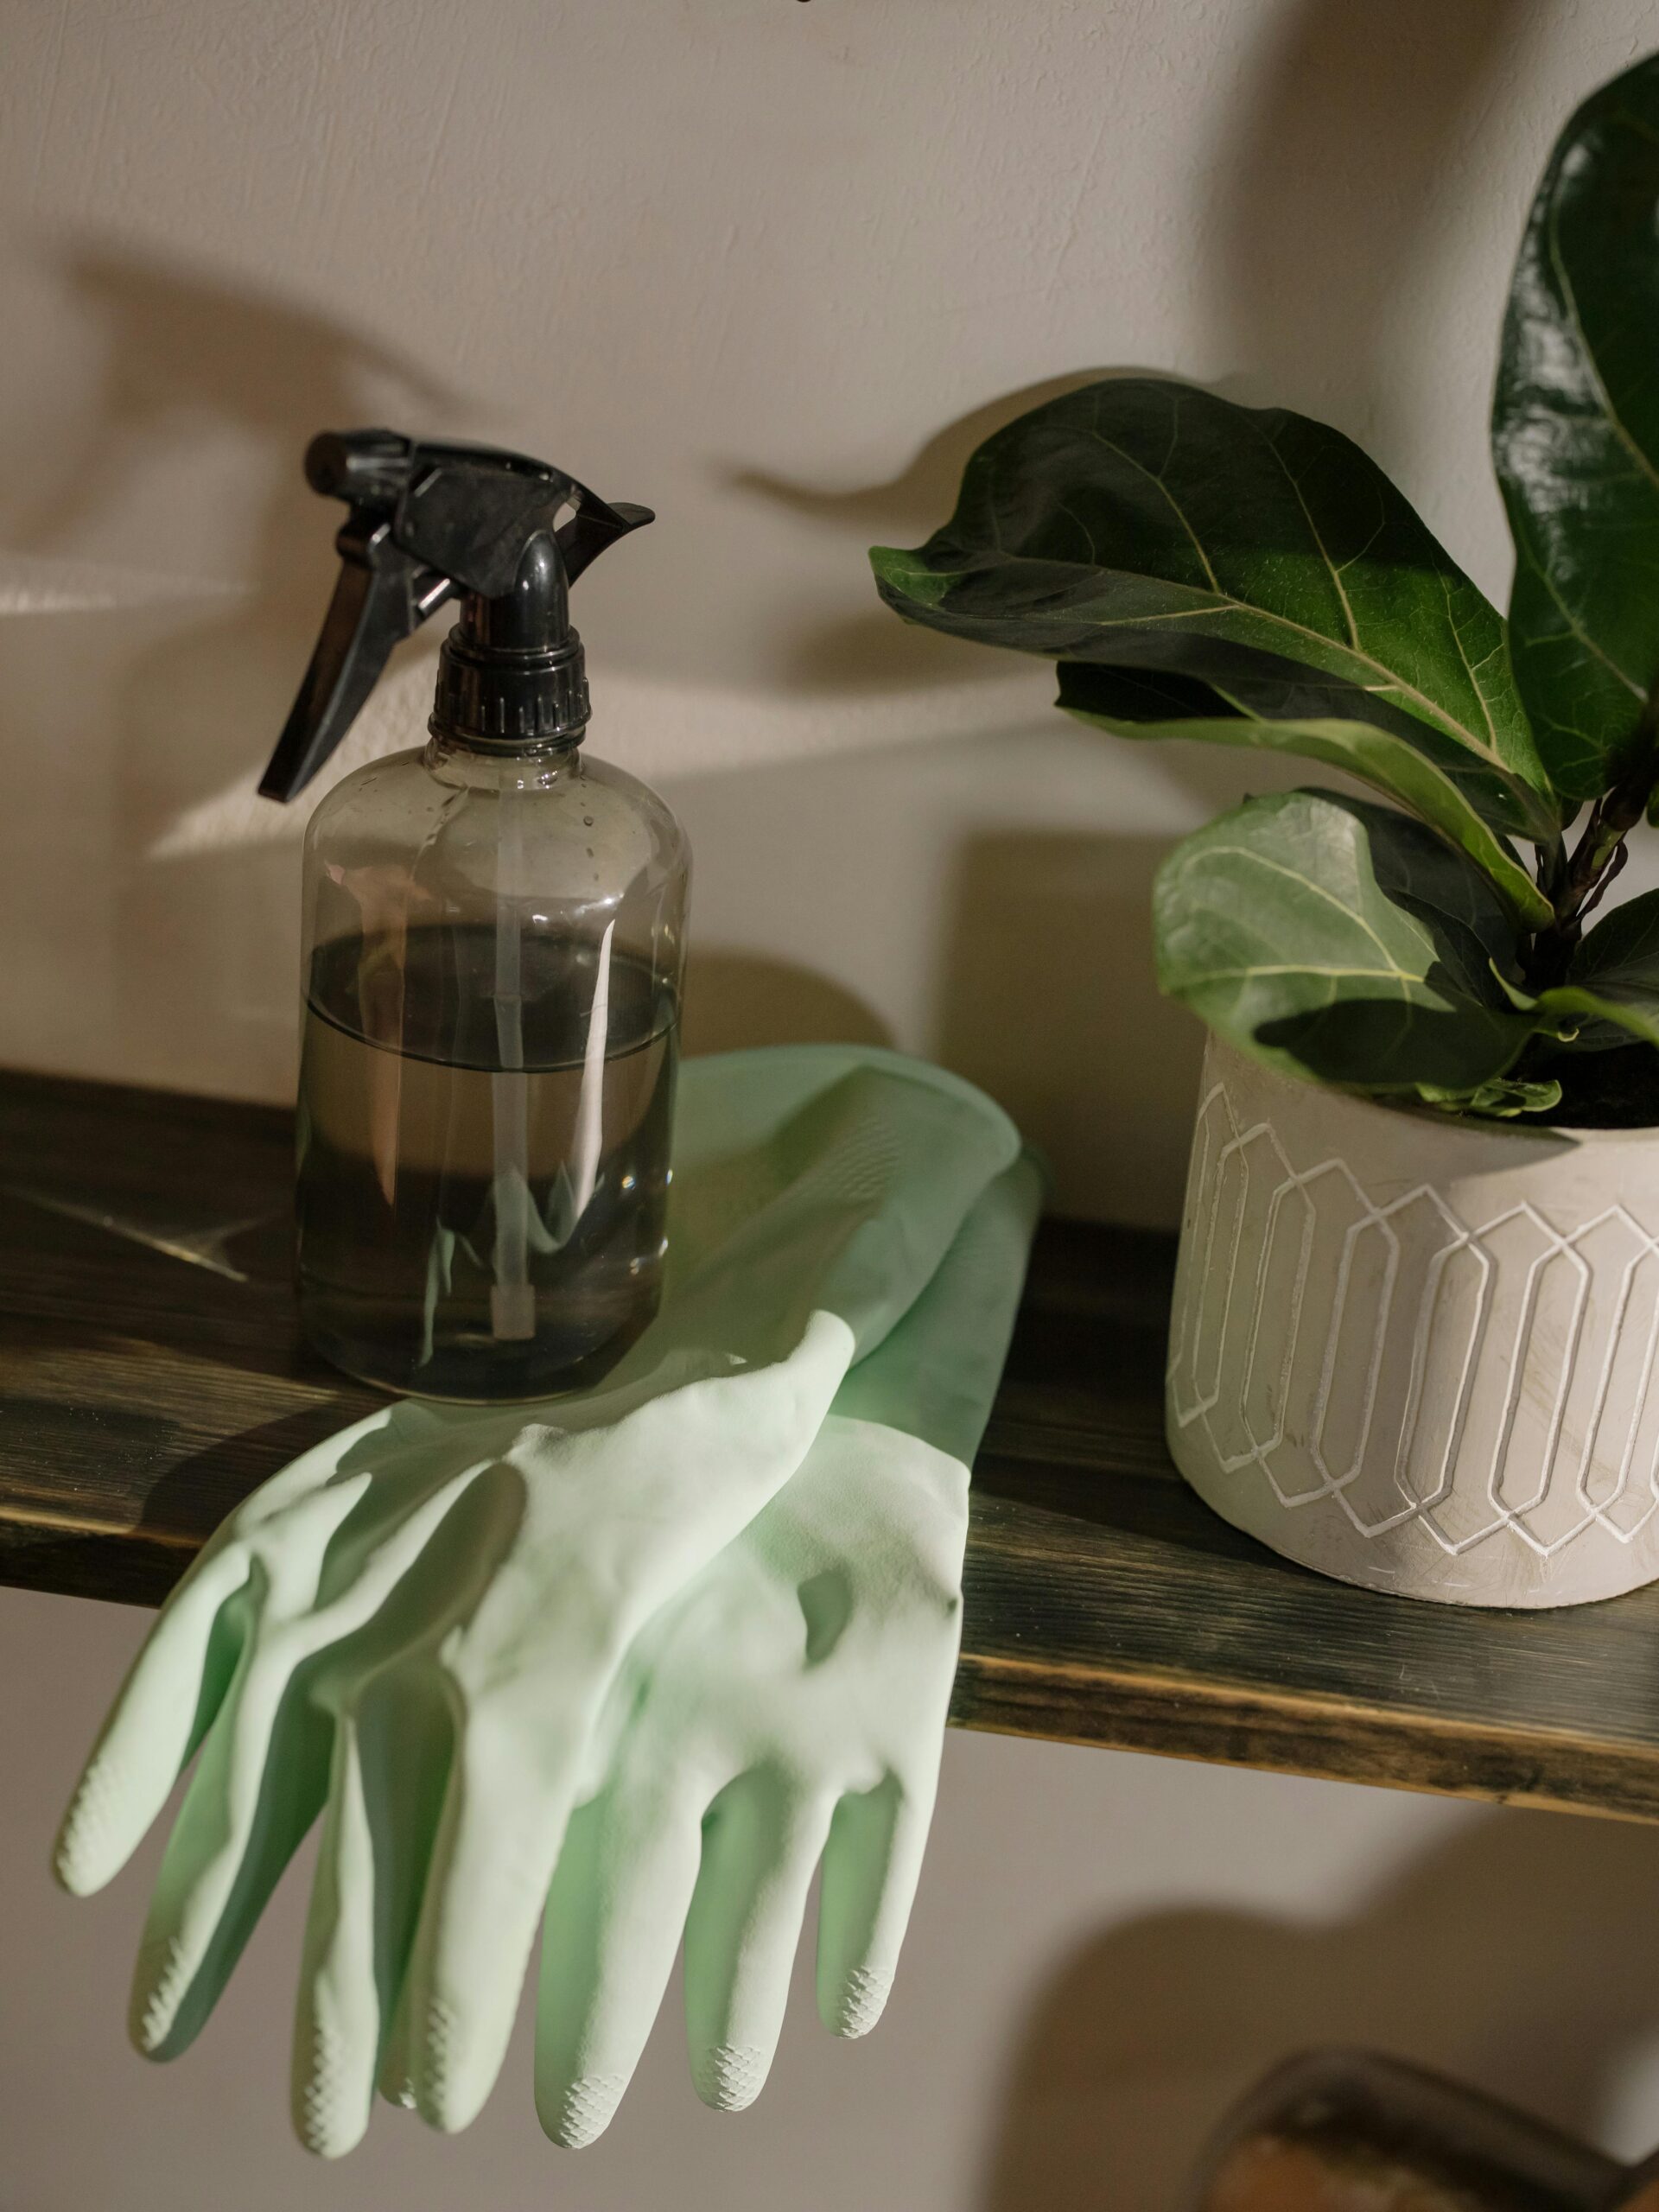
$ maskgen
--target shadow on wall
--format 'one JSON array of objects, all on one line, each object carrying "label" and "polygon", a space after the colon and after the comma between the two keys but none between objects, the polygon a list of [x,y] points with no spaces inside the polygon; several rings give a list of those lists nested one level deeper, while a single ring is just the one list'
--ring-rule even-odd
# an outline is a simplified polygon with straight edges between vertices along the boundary
[{"label": "shadow on wall", "polygon": [[86,246],[66,255],[59,275],[99,333],[105,369],[97,417],[79,448],[64,458],[60,485],[9,518],[10,542],[29,550],[56,550],[118,499],[130,480],[162,467],[188,473],[214,440],[232,435],[257,451],[265,464],[264,489],[248,494],[257,505],[246,598],[171,639],[155,659],[134,669],[129,688],[131,835],[146,841],[171,820],[181,804],[219,787],[229,769],[262,760],[296,689],[327,601],[334,562],[330,513],[303,483],[300,461],[317,427],[359,418],[366,404],[453,411],[454,399],[433,380],[337,323],[306,309],[125,254]]},{"label": "shadow on wall", "polygon": [[1388,446],[1404,367],[1390,358],[1397,303],[1436,246],[1436,235],[1462,197],[1458,187],[1494,75],[1543,21],[1545,11],[1512,0],[1373,0],[1364,8],[1332,7],[1327,0],[1300,0],[1271,28],[1215,168],[1210,236],[1215,352],[1235,365],[1251,397],[1328,416],[1365,445]]},{"label": "shadow on wall", "polygon": [[983,836],[968,842],[957,861],[951,959],[937,1033],[939,1058],[995,1096],[1046,1156],[1066,1211],[1128,1223],[1160,1224],[1179,1217],[1203,1036],[1192,1015],[1159,994],[1154,970],[1151,910],[1152,881],[1170,841],[1031,832]]},{"label": "shadow on wall", "polygon": [[[279,1096],[292,1081],[296,866],[291,849],[237,849],[156,864],[144,858],[156,833],[264,756],[302,670],[327,589],[329,520],[301,481],[297,456],[318,424],[373,413],[454,423],[461,402],[415,365],[313,310],[126,252],[79,245],[61,256],[60,275],[101,337],[105,378],[93,427],[52,486],[7,518],[12,543],[58,550],[139,472],[181,465],[213,440],[250,446],[266,461],[247,600],[126,652],[123,729],[110,740],[113,987],[102,1058],[142,1080],[212,1087],[234,1065],[241,1090]],[[1389,306],[1433,243],[1438,194],[1514,25],[1539,13],[1522,0],[1380,0],[1365,10],[1300,0],[1276,16],[1217,168],[1208,252],[1212,311],[1226,353],[1255,380],[1318,398],[1359,430],[1386,387]],[[1105,843],[1095,859],[1052,840],[1060,880],[1040,880],[1042,817],[1027,831],[1015,816],[1005,840],[971,836],[959,863],[958,931],[935,1031],[944,1056],[1001,1091],[1082,1177],[1073,1201],[1144,1219],[1172,1211],[1198,1038],[1151,993],[1143,899],[1155,854]],[[1104,372],[1076,367],[989,401],[938,431],[893,479],[831,493],[750,469],[728,482],[835,531],[857,567],[872,538],[915,543],[950,512],[965,458],[989,432],[1033,405]],[[872,595],[865,613],[806,626],[782,645],[779,678],[798,690],[845,696],[1007,675],[1007,659],[897,622]],[[802,983],[800,1004],[755,971],[745,983],[728,970],[714,1038],[843,1033],[849,1015]],[[84,738],[44,644],[23,645],[22,741],[68,753]],[[43,938],[85,931],[83,890],[47,881],[35,910]],[[1228,803],[1275,779],[1238,761],[1212,774],[1172,761],[1172,773]],[[1132,1178],[1105,1154],[1135,1149],[1148,1158]]]},{"label": "shadow on wall", "polygon": [[[727,472],[727,484],[837,530],[861,565],[869,543],[919,543],[946,519],[954,507],[964,466],[976,448],[997,430],[1033,408],[1107,375],[1141,372],[1081,368],[1007,393],[958,417],[929,438],[902,473],[884,482],[845,492],[827,491],[762,470],[739,467]],[[1001,655],[963,650],[959,642],[899,620],[877,603],[863,614],[805,628],[788,643],[780,672],[784,682],[817,691],[882,691],[909,684],[957,683],[1006,673]]]},{"label": "shadow on wall", "polygon": [[[327,317],[171,267],[87,246],[68,254],[58,274],[99,329],[105,370],[93,426],[53,481],[6,516],[6,537],[17,547],[54,551],[72,544],[145,472],[188,468],[218,440],[254,447],[258,464],[238,468],[238,483],[259,486],[247,594],[129,652],[119,677],[122,727],[111,735],[113,909],[106,924],[117,950],[113,1060],[137,1080],[212,1090],[230,1062],[246,1091],[280,1096],[293,1083],[299,858],[292,843],[242,846],[150,860],[154,840],[194,805],[265,759],[298,686],[332,587],[335,512],[305,486],[299,460],[318,427],[373,416],[443,425],[458,404],[435,380]],[[704,951],[689,989],[687,1041],[693,1051],[813,1039],[888,1042],[883,1025],[848,990],[776,961]],[[72,734],[48,728],[55,688],[35,683],[16,734],[29,744],[67,747]]]},{"label": "shadow on wall", "polygon": [[[1290,401],[1329,415],[1364,442],[1386,442],[1399,379],[1389,365],[1395,303],[1435,251],[1458,166],[1493,76],[1541,17],[1518,0],[1381,0],[1365,10],[1298,0],[1273,20],[1216,167],[1209,244],[1214,350],[1237,366],[1252,397]],[[1066,1208],[1140,1223],[1177,1217],[1202,1039],[1196,1022],[1160,998],[1154,981],[1148,901],[1153,873],[1173,841],[1072,836],[1021,827],[969,838],[957,861],[953,940],[934,1041],[940,1058],[994,1093],[1052,1157]],[[731,483],[863,542],[918,543],[951,512],[966,459],[988,435],[1034,406],[1099,378],[1146,372],[1092,369],[1054,376],[988,402],[938,430],[896,478],[845,492],[828,492],[757,470],[734,472]],[[786,665],[791,683],[849,691],[995,673],[1005,658],[902,625],[874,606],[866,615],[798,634]],[[1173,777],[1217,809],[1254,792],[1342,778],[1179,747],[1166,754]]]},{"label": "shadow on wall", "polygon": [[[226,851],[160,864],[146,861],[149,845],[180,813],[266,756],[302,675],[331,583],[333,522],[302,479],[300,456],[317,428],[378,412],[454,413],[454,400],[434,381],[340,325],[296,306],[129,255],[83,245],[65,256],[59,275],[99,333],[105,368],[96,419],[79,449],[65,455],[59,483],[7,518],[10,542],[29,550],[61,550],[147,470],[190,470],[225,439],[251,445],[264,461],[246,594],[130,656],[120,677],[121,726],[109,741],[116,908],[109,925],[119,952],[115,1062],[138,1079],[209,1089],[226,1061],[226,1036],[235,1033],[246,1089],[280,1092],[291,1081],[297,917],[296,854],[287,847]],[[29,743],[69,737],[38,726],[52,708],[49,687],[30,702]]]},{"label": "shadow on wall", "polygon": [[842,985],[797,964],[741,952],[693,946],[687,960],[682,1043],[687,1054],[705,1054],[765,1046],[826,1042],[891,1046],[892,1033],[874,1010]]},{"label": "shadow on wall", "polygon": [[1211,1909],[1166,1913],[1120,1928],[1081,1951],[1055,1978],[1033,2010],[1011,2081],[982,2211],[1173,2212],[1202,2144],[1233,2100],[1276,2063],[1300,2050],[1340,2044],[1371,2047],[1447,2073],[1580,2137],[1596,2137],[1629,2073],[1659,2035],[1659,1957],[1653,1933],[1659,1901],[1659,1836],[1642,1827],[1507,1813],[1465,1828],[1348,1923],[1314,1929]]},{"label": "shadow on wall", "polygon": [[[1212,354],[1229,363],[1255,399],[1324,412],[1361,442],[1387,444],[1401,379],[1389,358],[1398,301],[1434,250],[1494,76],[1545,21],[1545,10],[1519,0],[1376,0],[1363,10],[1299,0],[1272,22],[1215,165],[1207,250]],[[1179,363],[1153,367],[1078,367],[986,401],[936,431],[896,477],[845,491],[830,491],[766,470],[733,467],[725,482],[866,543],[919,543],[951,513],[967,459],[991,434],[1038,405],[1106,377],[1180,373]],[[961,652],[954,642],[872,612],[800,634],[792,643],[785,672],[792,683],[820,690],[880,690],[995,672],[1001,656]]]},{"label": "shadow on wall", "polygon": [[[933,1048],[944,1065],[982,1085],[1011,1113],[1052,1167],[1060,1211],[1137,1225],[1167,1226],[1179,1220],[1205,1033],[1196,1017],[1158,991],[1151,899],[1157,871],[1178,838],[1009,830],[969,838],[957,856],[950,945]],[[1255,794],[1289,790],[1310,779],[1306,763],[1176,741],[1158,746],[1156,757],[1205,818]],[[1319,771],[1319,779],[1344,791],[1360,788],[1335,772]],[[1101,734],[1103,749],[1122,742]]]}]

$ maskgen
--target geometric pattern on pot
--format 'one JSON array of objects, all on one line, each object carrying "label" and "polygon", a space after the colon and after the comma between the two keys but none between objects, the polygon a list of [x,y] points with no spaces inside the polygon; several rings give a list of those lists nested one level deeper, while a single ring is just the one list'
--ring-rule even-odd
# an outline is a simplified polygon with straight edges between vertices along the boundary
[{"label": "geometric pattern on pot", "polygon": [[1214,1468],[1229,1478],[1264,1479],[1286,1510],[1344,1515],[1355,1535],[1375,1541],[1414,1522],[1452,1557],[1518,1539],[1543,1560],[1596,1529],[1629,1546],[1659,1507],[1659,1243],[1619,1204],[1565,1230],[1522,1202],[1479,1221],[1464,1221],[1428,1183],[1377,1205],[1339,1156],[1295,1166],[1266,1118],[1243,1124],[1222,1080],[1203,1099],[1195,1138],[1168,1366],[1168,1411],[1180,1431],[1200,1425]]}]

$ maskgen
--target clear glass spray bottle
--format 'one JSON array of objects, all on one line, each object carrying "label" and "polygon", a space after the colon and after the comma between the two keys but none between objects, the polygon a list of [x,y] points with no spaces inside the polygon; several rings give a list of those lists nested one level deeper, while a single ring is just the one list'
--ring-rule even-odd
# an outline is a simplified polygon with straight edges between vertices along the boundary
[{"label": "clear glass spray bottle", "polygon": [[568,585],[608,543],[652,518],[646,509],[607,505],[563,473],[513,454],[364,431],[320,436],[306,456],[313,488],[348,501],[340,578],[310,670],[261,789],[283,800],[302,789],[351,724],[396,643],[453,597],[461,612],[442,651],[429,742],[347,776],[315,810],[305,843],[304,1030],[298,1121],[298,1273],[302,1325],[315,1346],[343,1370],[393,1389],[475,1402],[540,1396],[592,1382],[619,1358],[656,1310],[662,1263],[690,853],[674,815],[644,784],[582,753],[589,710],[581,644],[569,620]]}]

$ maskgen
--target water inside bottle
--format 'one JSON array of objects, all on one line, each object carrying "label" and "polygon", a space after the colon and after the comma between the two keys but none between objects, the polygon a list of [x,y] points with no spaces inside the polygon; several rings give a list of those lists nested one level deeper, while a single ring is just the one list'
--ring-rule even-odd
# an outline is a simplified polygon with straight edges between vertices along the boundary
[{"label": "water inside bottle", "polygon": [[346,1371],[396,1389],[475,1402],[539,1396],[591,1383],[619,1359],[655,1312],[661,1285],[677,1014],[672,991],[644,960],[599,940],[527,934],[515,950],[510,1004],[503,997],[497,930],[482,924],[428,926],[327,942],[312,957],[300,1090],[299,1270],[302,1322],[313,1344]]}]

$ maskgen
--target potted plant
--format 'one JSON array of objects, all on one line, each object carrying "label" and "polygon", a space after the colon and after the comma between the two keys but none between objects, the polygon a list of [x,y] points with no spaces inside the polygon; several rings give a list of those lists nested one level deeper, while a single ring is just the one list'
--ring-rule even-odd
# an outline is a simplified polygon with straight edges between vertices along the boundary
[{"label": "potted plant", "polygon": [[1659,821],[1659,55],[1592,95],[1554,149],[1525,229],[1503,328],[1491,445],[1517,556],[1507,622],[1465,575],[1386,475],[1341,433],[1287,410],[1248,409],[1172,379],[1111,378],[1049,402],[995,435],[971,457],[952,518],[918,550],[872,552],[881,597],[902,616],[953,635],[1056,658],[1062,709],[1121,735],[1248,745],[1319,762],[1368,792],[1314,787],[1246,800],[1174,849],[1154,892],[1159,982],[1211,1029],[1178,1268],[1167,1396],[1170,1446],[1185,1476],[1225,1517],[1311,1567],[1373,1586],[1463,1603],[1547,1605],[1611,1595],[1659,1576],[1659,892],[1599,909],[1644,818]]}]

